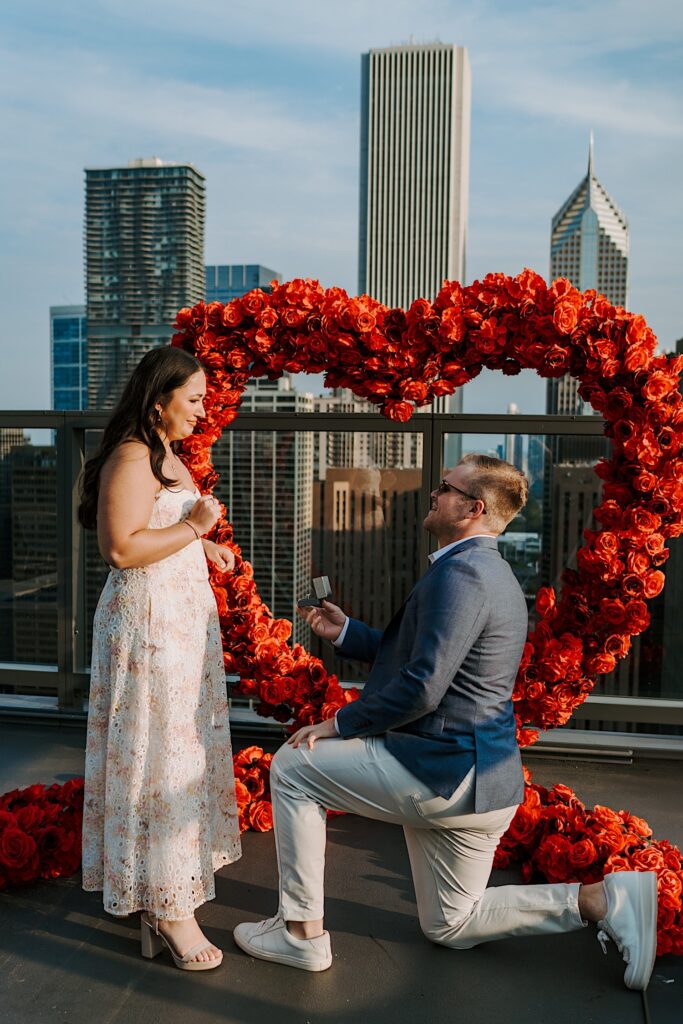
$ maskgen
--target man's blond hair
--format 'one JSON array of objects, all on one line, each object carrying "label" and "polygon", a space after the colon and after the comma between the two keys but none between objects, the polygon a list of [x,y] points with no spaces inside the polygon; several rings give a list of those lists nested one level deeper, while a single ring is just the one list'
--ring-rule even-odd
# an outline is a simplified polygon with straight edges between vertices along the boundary
[{"label": "man's blond hair", "polygon": [[458,464],[470,468],[468,489],[471,494],[484,502],[487,518],[493,529],[501,533],[524,506],[528,496],[528,482],[524,474],[513,465],[498,458],[476,453],[470,453],[463,456]]}]

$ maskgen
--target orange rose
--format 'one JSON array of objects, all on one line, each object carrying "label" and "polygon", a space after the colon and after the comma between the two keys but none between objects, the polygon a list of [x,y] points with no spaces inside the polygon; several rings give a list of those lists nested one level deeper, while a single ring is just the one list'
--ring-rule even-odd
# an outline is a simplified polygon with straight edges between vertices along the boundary
[{"label": "orange rose", "polygon": [[651,871],[658,871],[664,868],[664,863],[661,851],[656,846],[652,845],[638,850],[631,856],[632,865],[634,870]]},{"label": "orange rose", "polygon": [[238,811],[242,813],[251,800],[251,795],[247,787],[237,778],[235,781],[235,789]]},{"label": "orange rose", "polygon": [[272,830],[273,825],[272,806],[270,800],[259,800],[250,804],[248,810],[248,816],[249,824],[254,831],[265,832]]},{"label": "orange rose", "polygon": [[241,750],[234,755],[233,760],[235,765],[248,768],[259,762],[264,755],[263,748],[253,745]]},{"label": "orange rose", "polygon": [[554,587],[540,587],[537,593],[535,605],[538,613],[541,617],[546,618],[556,605],[556,597]]},{"label": "orange rose", "polygon": [[573,868],[578,869],[584,869],[593,865],[597,857],[597,852],[593,843],[589,838],[584,838],[572,844],[569,853],[569,859]]},{"label": "orange rose", "polygon": [[555,307],[553,315],[553,322],[557,330],[563,334],[570,334],[576,326],[578,321],[578,309],[574,302],[564,301],[559,301]]},{"label": "orange rose", "polygon": [[656,371],[650,375],[646,384],[641,388],[641,392],[644,397],[650,401],[660,401],[672,391],[676,386],[676,380],[669,375],[660,371]]},{"label": "orange rose", "polygon": [[664,573],[659,570],[653,570],[645,576],[644,583],[644,596],[649,599],[656,597],[663,589],[665,581]]},{"label": "orange rose", "polygon": [[411,418],[413,411],[413,406],[408,402],[387,399],[382,406],[382,412],[389,419],[400,422],[406,422]]},{"label": "orange rose", "polygon": [[232,327],[237,326],[244,319],[244,313],[239,299],[234,299],[225,306],[222,316],[222,321],[225,326]]}]

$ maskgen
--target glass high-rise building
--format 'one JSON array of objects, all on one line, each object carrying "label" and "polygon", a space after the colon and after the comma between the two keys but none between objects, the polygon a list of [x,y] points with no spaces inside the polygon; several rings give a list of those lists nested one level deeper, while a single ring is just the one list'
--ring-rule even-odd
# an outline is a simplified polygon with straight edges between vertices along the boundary
[{"label": "glass high-rise building", "polygon": [[130,160],[127,167],[86,170],[85,252],[86,264],[86,297],[88,328],[88,406],[97,409],[114,406],[133,367],[148,349],[170,342],[177,309],[193,305],[204,298],[204,257],[205,177],[190,164],[166,163],[156,158]]},{"label": "glass high-rise building", "polygon": [[50,340],[52,408],[56,410],[79,410],[87,408],[88,396],[87,323],[85,307],[82,305],[50,306]]},{"label": "glass high-rise building", "polygon": [[466,48],[438,43],[426,45],[408,45],[372,50],[362,56],[360,186],[359,290],[388,305],[406,307],[418,296],[433,300],[445,279],[464,281],[468,207],[471,83],[468,53]]},{"label": "glass high-rise building", "polygon": [[281,281],[281,274],[260,265],[245,264],[235,265],[209,265],[205,266],[206,289],[205,294],[207,302],[218,301],[224,303],[240,297],[249,291],[256,288],[269,292],[273,280]]},{"label": "glass high-rise building", "polygon": [[[550,281],[562,277],[566,278],[580,290],[595,289],[614,305],[625,306],[627,302],[629,243],[628,223],[625,216],[595,175],[593,153],[593,140],[591,136],[587,174],[553,217],[551,232]],[[550,381],[547,386],[547,413],[577,415],[583,411],[583,405],[577,391],[578,383],[570,377]]]}]

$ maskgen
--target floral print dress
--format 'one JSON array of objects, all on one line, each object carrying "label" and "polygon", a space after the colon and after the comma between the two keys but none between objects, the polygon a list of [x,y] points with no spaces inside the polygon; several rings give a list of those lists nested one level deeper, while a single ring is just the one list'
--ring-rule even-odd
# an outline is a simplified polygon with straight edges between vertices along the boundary
[{"label": "floral print dress", "polygon": [[[103,892],[104,909],[118,917],[143,909],[165,920],[191,918],[196,907],[215,896],[214,871],[241,856],[219,620],[201,542],[195,540],[182,550],[150,566],[110,571],[94,617],[91,683],[86,754],[83,836],[83,889]],[[163,489],[157,494],[148,529],[167,527],[185,518],[199,494],[188,491]]]}]

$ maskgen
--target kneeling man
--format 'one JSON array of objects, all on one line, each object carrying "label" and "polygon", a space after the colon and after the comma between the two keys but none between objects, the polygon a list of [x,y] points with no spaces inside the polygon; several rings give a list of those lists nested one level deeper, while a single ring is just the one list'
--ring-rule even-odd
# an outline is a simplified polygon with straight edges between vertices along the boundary
[{"label": "kneeling man", "polygon": [[330,937],[323,927],[326,807],[403,825],[422,930],[434,942],[459,949],[510,936],[567,932],[597,921],[601,942],[611,936],[626,959],[625,985],[645,989],[652,971],[656,948],[656,874],[618,871],[595,885],[565,884],[519,885],[487,888],[495,850],[523,797],[524,785],[511,696],[527,633],[527,608],[521,589],[495,541],[527,501],[527,480],[514,466],[488,456],[468,455],[434,489],[424,525],[439,544],[429,567],[383,632],[349,618],[332,602],[303,613],[316,634],[333,642],[342,656],[373,663],[360,699],[341,708],[335,718],[298,730],[276,754],[271,771],[275,837],[280,875],[280,904],[277,916],[262,922],[239,924],[233,934],[238,945],[252,956],[315,972],[331,966]]}]

